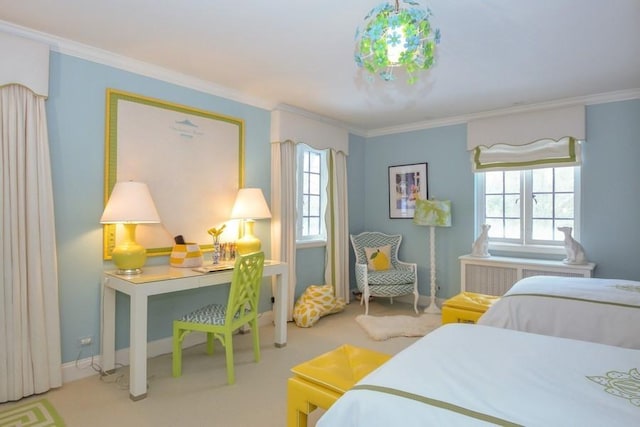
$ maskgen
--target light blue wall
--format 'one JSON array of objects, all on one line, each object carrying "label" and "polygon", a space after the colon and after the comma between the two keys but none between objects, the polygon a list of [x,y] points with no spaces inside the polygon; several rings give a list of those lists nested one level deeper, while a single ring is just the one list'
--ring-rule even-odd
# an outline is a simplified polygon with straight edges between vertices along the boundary
[{"label": "light blue wall", "polygon": [[640,100],[627,101],[587,106],[587,140],[584,146],[584,165],[582,169],[582,219],[581,242],[590,260],[597,263],[595,276],[636,280],[640,280],[640,104]]},{"label": "light blue wall", "polygon": [[[74,361],[78,354],[78,337],[94,336],[94,345],[83,353],[83,357],[99,353],[100,321],[100,286],[103,267],[112,268],[110,263],[102,263],[102,234],[99,222],[103,206],[105,89],[113,88],[240,118],[245,121],[246,141],[246,185],[262,188],[268,201],[270,196],[270,115],[268,111],[102,65],[52,52],[50,70],[50,94],[46,103],[52,166],[57,239],[62,337],[62,362]],[[184,297],[164,296],[152,298],[149,308],[149,339],[154,340],[171,335],[171,320],[179,314],[200,305],[203,296],[224,300],[227,291],[222,289],[186,291]],[[117,348],[128,347],[129,306],[127,297],[119,296],[116,334]],[[268,221],[257,221],[256,231],[268,253],[270,242]],[[166,263],[167,257],[153,257],[147,264]],[[211,159],[211,167],[216,168],[215,159]]]},{"label": "light blue wall", "polygon": [[[99,353],[100,319],[100,284],[103,268],[112,266],[102,261],[102,232],[98,221],[102,212],[103,193],[105,89],[114,88],[244,119],[246,135],[246,185],[260,187],[270,198],[270,115],[268,111],[62,54],[52,53],[47,111],[53,176],[60,291],[63,361],[68,363],[78,356],[77,338],[92,335],[95,343],[81,357]],[[429,197],[451,199],[453,212],[453,227],[436,229],[437,278],[441,289],[437,295],[446,299],[459,291],[459,256],[469,252],[473,238],[473,179],[466,150],[466,125],[457,125],[371,138],[350,135],[350,154],[348,159],[349,225],[351,234],[367,230],[377,230],[404,235],[401,258],[419,263],[420,294],[429,295],[428,228],[414,226],[410,220],[388,219],[388,166],[428,162]],[[640,100],[587,106],[587,139],[582,177],[583,244],[591,260],[597,263],[596,276],[640,280],[640,264],[636,259],[640,241],[638,184],[640,180]],[[224,289],[185,291],[178,299],[175,295],[152,297],[149,309],[149,340],[171,336],[171,319],[199,304],[203,297],[222,300],[227,296]],[[324,248],[298,250],[297,296],[307,285],[323,282]],[[116,348],[128,347],[129,308],[128,297],[118,296]],[[270,239],[267,221],[258,221],[256,231],[268,252]],[[148,264],[167,263],[166,256],[149,259]]]},{"label": "light blue wall", "polygon": [[[474,237],[474,209],[473,176],[466,148],[466,125],[459,125],[365,139],[364,149],[350,150],[349,167],[349,210],[364,216],[364,224],[357,218],[350,218],[351,231],[376,230],[404,235],[400,257],[408,261],[417,262],[421,295],[429,295],[429,273],[428,230],[413,225],[410,220],[388,219],[388,204],[387,176],[388,166],[414,163],[427,162],[429,167],[429,198],[449,198],[452,202],[453,222],[451,229],[440,228],[436,229],[436,253],[438,297],[447,298],[459,292],[460,280],[458,256],[469,253]],[[640,198],[638,194],[640,183],[640,99],[586,106],[587,140],[583,147],[584,163],[582,170],[582,220],[581,241],[590,260],[597,264],[594,276],[640,280],[640,264],[637,260],[640,243]],[[351,271],[351,287],[356,287]]]},{"label": "light blue wall", "polygon": [[[436,228],[436,269],[437,283],[440,288],[439,297],[454,296],[459,290],[459,270],[457,257],[468,252],[473,239],[473,180],[466,148],[466,125],[457,125],[370,138],[365,141],[364,149],[350,151],[349,176],[350,217],[356,211],[364,217],[363,223],[350,223],[351,232],[370,231],[380,231],[403,236],[399,257],[404,261],[418,263],[419,290],[421,295],[429,295],[429,228],[417,226],[409,219],[389,219],[389,203],[388,166],[418,163],[428,163],[428,190],[430,198],[452,200],[452,228]],[[351,187],[359,193],[355,198]],[[360,207],[354,204],[365,202]],[[356,284],[352,278],[352,288]],[[359,170],[363,175],[357,176]]]}]

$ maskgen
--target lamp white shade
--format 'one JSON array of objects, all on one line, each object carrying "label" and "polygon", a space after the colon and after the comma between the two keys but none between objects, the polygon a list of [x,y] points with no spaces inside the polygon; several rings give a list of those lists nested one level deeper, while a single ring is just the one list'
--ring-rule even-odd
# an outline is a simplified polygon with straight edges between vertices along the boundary
[{"label": "lamp white shade", "polygon": [[117,182],[114,187],[106,206],[100,221],[103,224],[126,223],[136,224],[139,223],[159,223],[160,219],[147,185],[141,182],[127,181],[129,182]]},{"label": "lamp white shade", "polygon": [[270,210],[267,204],[262,191],[260,188],[241,188],[238,192],[231,214],[231,219],[258,219],[271,218]]}]

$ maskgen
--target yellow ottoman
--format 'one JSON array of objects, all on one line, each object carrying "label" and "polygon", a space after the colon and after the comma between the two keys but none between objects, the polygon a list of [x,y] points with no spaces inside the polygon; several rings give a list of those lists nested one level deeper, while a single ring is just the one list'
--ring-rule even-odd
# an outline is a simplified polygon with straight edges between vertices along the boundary
[{"label": "yellow ottoman", "polygon": [[442,323],[476,323],[478,319],[482,316],[494,302],[500,299],[500,297],[468,292],[463,292],[443,302],[442,310]]},{"label": "yellow ottoman", "polygon": [[361,379],[388,360],[391,356],[386,354],[349,345],[344,345],[336,349],[296,366],[291,369],[294,376],[288,379],[287,392],[288,407],[287,412],[287,427],[306,427],[308,414],[318,407],[327,409],[341,396]]}]

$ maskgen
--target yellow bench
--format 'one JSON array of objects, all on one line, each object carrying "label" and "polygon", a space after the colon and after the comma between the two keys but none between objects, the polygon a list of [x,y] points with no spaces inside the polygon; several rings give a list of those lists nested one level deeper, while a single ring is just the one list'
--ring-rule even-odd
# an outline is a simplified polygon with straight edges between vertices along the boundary
[{"label": "yellow bench", "polygon": [[500,297],[468,292],[463,292],[443,302],[442,310],[442,323],[476,323],[479,318],[484,314],[493,303],[500,299]]},{"label": "yellow bench", "polygon": [[386,354],[349,345],[344,345],[336,349],[293,367],[291,370],[294,376],[288,379],[287,390],[287,427],[306,427],[308,415],[318,407],[327,409],[341,396],[361,379],[388,360],[391,356]]}]

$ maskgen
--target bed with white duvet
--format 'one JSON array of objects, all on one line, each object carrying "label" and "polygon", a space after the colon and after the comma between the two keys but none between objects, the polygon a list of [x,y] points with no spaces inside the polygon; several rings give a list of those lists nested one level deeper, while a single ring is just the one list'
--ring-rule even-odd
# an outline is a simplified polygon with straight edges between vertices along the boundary
[{"label": "bed with white duvet", "polygon": [[575,277],[533,276],[519,281],[479,319],[478,324],[595,342],[630,348],[640,349],[640,282],[627,280]]},{"label": "bed with white duvet", "polygon": [[640,350],[631,349],[479,325],[447,324],[417,341],[363,379],[336,402],[318,421],[317,427],[381,426],[423,427],[428,426],[518,425],[535,426],[631,426],[640,424]]}]

